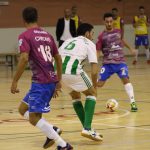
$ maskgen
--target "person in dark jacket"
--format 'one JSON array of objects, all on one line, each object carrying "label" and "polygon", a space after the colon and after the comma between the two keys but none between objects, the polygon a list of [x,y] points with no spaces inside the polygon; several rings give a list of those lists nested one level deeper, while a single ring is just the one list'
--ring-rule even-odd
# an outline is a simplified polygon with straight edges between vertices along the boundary
[{"label": "person in dark jacket", "polygon": [[56,26],[56,36],[57,40],[59,43],[59,47],[61,46],[64,41],[68,39],[76,36],[76,30],[75,21],[70,18],[71,17],[71,13],[70,9],[65,9],[64,12],[64,16],[63,18],[59,18]]}]

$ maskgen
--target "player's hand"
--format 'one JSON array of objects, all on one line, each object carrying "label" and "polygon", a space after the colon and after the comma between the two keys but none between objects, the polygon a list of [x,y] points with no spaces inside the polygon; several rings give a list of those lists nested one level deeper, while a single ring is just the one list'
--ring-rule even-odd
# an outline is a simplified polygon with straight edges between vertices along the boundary
[{"label": "player's hand", "polygon": [[17,89],[17,82],[13,81],[11,87],[11,92],[12,94],[19,93],[19,89]]},{"label": "player's hand", "polygon": [[56,86],[55,93],[54,91],[53,98],[55,98],[59,96],[58,93],[63,91],[61,91],[62,84],[61,86],[61,81],[59,81]]},{"label": "player's hand", "polygon": [[132,49],[130,50],[133,55],[135,56],[137,53],[138,52],[134,49]]}]

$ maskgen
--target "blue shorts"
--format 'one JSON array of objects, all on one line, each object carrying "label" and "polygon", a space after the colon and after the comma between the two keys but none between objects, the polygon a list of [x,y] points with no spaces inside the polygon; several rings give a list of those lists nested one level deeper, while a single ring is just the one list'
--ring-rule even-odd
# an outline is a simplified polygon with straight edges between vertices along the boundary
[{"label": "blue shorts", "polygon": [[140,36],[136,35],[135,40],[135,45],[138,46],[148,46],[149,44],[149,42],[148,35],[144,35]]},{"label": "blue shorts", "polygon": [[100,79],[98,80],[105,81],[109,78],[109,77],[115,73],[121,78],[129,78],[128,75],[128,68],[126,64],[122,63],[120,64],[104,64],[101,68],[100,75],[99,73]]},{"label": "blue shorts", "polygon": [[29,106],[29,112],[42,113],[46,113],[50,111],[50,106],[49,104],[52,97],[54,93],[56,85],[56,83],[41,84],[39,83],[32,83],[31,88],[27,94],[24,98],[23,101],[25,103]]}]

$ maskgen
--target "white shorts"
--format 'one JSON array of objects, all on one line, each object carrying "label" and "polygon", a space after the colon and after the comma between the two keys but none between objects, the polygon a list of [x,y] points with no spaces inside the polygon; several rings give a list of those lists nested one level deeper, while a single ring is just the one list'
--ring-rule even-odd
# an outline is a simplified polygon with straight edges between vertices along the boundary
[{"label": "white shorts", "polygon": [[75,75],[63,74],[62,77],[62,81],[69,89],[74,90],[78,92],[82,92],[92,87],[93,86],[91,81],[87,74],[84,72],[80,73],[79,75]]}]

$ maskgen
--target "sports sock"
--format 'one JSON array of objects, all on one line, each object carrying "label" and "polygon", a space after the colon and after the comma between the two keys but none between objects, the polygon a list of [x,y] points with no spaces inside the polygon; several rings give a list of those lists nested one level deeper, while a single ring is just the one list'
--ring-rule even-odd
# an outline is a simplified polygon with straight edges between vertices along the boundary
[{"label": "sports sock", "polygon": [[96,97],[94,96],[87,96],[86,98],[84,112],[85,110],[85,115],[84,128],[87,129],[91,129],[91,125],[94,113],[96,101]]},{"label": "sports sock", "polygon": [[147,60],[149,60],[150,58],[150,54],[149,49],[145,49],[147,50],[145,51]]},{"label": "sports sock", "polygon": [[26,120],[29,120],[29,111],[28,110],[23,114],[25,115],[23,115]]},{"label": "sports sock", "polygon": [[62,146],[60,147],[65,147],[66,146],[66,142],[57,134],[53,128],[53,125],[49,124],[46,120],[42,119],[41,119],[37,122],[36,127],[37,127],[45,134],[43,135],[47,135],[45,136],[49,138],[49,139],[53,139],[57,145]]},{"label": "sports sock", "polygon": [[84,126],[85,113],[84,110],[82,103],[80,100],[73,100],[73,106],[75,111],[83,126]]},{"label": "sports sock", "polygon": [[125,89],[126,92],[129,97],[130,101],[130,103],[135,102],[134,95],[133,87],[131,83],[128,83],[124,85]]}]

